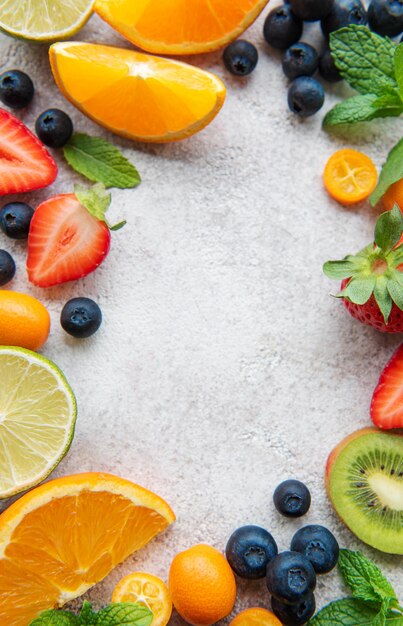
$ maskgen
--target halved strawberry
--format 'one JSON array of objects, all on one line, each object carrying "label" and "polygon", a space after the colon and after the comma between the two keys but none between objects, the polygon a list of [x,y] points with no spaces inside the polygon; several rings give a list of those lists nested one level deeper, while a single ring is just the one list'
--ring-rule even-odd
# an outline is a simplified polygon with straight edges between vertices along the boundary
[{"label": "halved strawberry", "polygon": [[[105,218],[105,213],[110,203],[110,194],[104,195],[104,186],[97,184],[92,189],[76,188],[74,194],[64,194],[49,199],[37,207],[31,222],[28,243],[27,271],[30,282],[40,287],[48,287],[81,278],[93,271],[99,266],[108,254],[110,246],[110,227]],[[112,228],[115,230],[124,224],[120,224]]]},{"label": "halved strawberry", "polygon": [[0,195],[25,192],[35,190],[50,185],[55,179],[57,175],[57,165],[44,146],[21,121],[6,110],[0,109]]},{"label": "halved strawberry", "polygon": [[382,429],[403,428],[403,343],[395,352],[390,360],[382,372],[378,383],[372,398],[370,411],[372,419],[375,425]]}]

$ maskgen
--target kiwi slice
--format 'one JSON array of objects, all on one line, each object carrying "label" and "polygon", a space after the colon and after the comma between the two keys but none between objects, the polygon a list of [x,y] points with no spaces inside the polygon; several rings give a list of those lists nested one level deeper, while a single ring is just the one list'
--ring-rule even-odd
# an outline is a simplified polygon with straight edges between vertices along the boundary
[{"label": "kiwi slice", "polygon": [[386,553],[403,554],[403,436],[383,432],[376,429],[365,429],[347,437],[330,455],[327,468],[327,485],[329,496],[336,511],[342,520],[359,539],[371,546]]}]

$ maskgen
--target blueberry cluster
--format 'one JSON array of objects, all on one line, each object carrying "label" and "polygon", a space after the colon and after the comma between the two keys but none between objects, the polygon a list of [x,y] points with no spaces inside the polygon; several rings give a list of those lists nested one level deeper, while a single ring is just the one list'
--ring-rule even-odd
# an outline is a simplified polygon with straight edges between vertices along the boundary
[{"label": "blueberry cluster", "polygon": [[[309,621],[316,609],[314,593],[317,576],[331,571],[337,564],[339,553],[338,542],[329,530],[319,525],[306,525],[297,531],[291,541],[290,550],[279,553],[276,541],[266,529],[253,525],[247,525],[234,531],[228,541],[226,548],[226,557],[232,569],[238,576],[248,579],[258,579],[266,577],[267,588],[270,593],[273,612],[285,626],[301,626]],[[276,509],[286,517],[295,518],[300,517],[308,511],[311,503],[310,492],[304,484],[296,480],[287,480],[280,484],[274,492],[273,499]]]},{"label": "blueberry cluster", "polygon": [[[35,126],[36,133],[41,141],[46,145],[52,148],[59,148],[65,145],[70,138],[73,132],[73,125],[70,117],[64,112],[56,108],[52,108],[45,111],[37,118]],[[4,72],[0,76],[0,101],[11,109],[20,109],[24,108],[30,104],[34,96],[34,85],[30,77],[25,73],[19,70],[15,69]]]},{"label": "blueberry cluster", "polygon": [[[332,58],[328,44],[330,33],[348,25],[367,25],[375,32],[383,36],[395,37],[403,33],[403,2],[399,0],[370,0],[367,11],[361,0],[285,0],[284,4],[273,9],[266,18],[264,25],[264,38],[270,46],[285,51],[283,59],[283,72],[292,81],[288,94],[288,104],[291,111],[302,117],[314,115],[323,106],[325,95],[323,85],[313,76],[317,70],[325,81],[336,82],[342,79]],[[304,22],[313,22],[320,21],[321,29],[327,43],[320,55],[313,46],[300,41],[303,32]]]}]

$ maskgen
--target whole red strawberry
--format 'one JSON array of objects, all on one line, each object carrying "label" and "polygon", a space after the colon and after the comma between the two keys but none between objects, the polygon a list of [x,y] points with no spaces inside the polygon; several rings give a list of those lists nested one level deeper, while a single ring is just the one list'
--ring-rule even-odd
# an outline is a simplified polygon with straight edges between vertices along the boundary
[{"label": "whole red strawberry", "polygon": [[111,228],[104,216],[110,204],[110,194],[106,194],[104,185],[98,184],[89,189],[77,186],[74,193],[56,196],[45,201],[37,208],[31,221],[28,242],[27,272],[30,282],[40,287],[48,287],[83,277],[96,269],[107,256],[110,246],[110,230],[116,230],[124,225],[123,222]]},{"label": "whole red strawberry", "polygon": [[345,307],[352,316],[364,324],[371,326],[382,332],[394,333],[403,332],[403,244],[401,240],[403,231],[403,216],[396,205],[392,211],[385,212],[378,219],[376,224],[374,241],[356,255],[350,255],[339,261],[330,261],[324,264],[324,272],[329,278],[342,279],[341,290],[336,296],[343,299]]}]

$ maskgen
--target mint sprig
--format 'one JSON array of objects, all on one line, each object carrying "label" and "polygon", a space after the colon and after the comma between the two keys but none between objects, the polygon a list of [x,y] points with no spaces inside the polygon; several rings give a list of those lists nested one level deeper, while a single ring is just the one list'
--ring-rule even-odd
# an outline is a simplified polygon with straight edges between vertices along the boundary
[{"label": "mint sprig", "polygon": [[132,163],[113,145],[104,139],[87,135],[83,133],[78,133],[73,135],[67,144],[63,147],[64,156],[71,167],[76,171],[91,181],[103,183],[106,188],[114,187],[121,188],[132,188],[140,184],[141,180],[139,173]]},{"label": "mint sprig", "polygon": [[350,85],[359,92],[362,96],[354,96],[337,105],[325,116],[323,124],[326,129],[356,122],[370,121],[376,118],[400,116],[403,112],[403,43],[398,46],[389,39],[371,32],[367,27],[360,25],[351,25],[330,34],[330,47],[335,63],[341,74]]},{"label": "mint sprig", "polygon": [[370,197],[371,206],[375,206],[383,196],[389,188],[392,185],[402,178],[403,178],[403,138],[394,147],[390,152],[382,168],[379,178],[377,186]]},{"label": "mint sprig", "polygon": [[351,590],[353,597],[339,600],[329,603],[310,620],[308,626],[403,626],[403,608],[399,606],[394,589],[375,563],[361,553],[343,549],[340,553],[338,565],[341,574],[346,584]]},{"label": "mint sprig", "polygon": [[79,615],[70,612],[53,609],[42,612],[38,617],[31,622],[29,626],[150,626],[153,619],[153,613],[144,605],[137,603],[113,603],[101,609],[98,613],[94,612],[90,603],[84,602],[83,606]]}]

